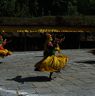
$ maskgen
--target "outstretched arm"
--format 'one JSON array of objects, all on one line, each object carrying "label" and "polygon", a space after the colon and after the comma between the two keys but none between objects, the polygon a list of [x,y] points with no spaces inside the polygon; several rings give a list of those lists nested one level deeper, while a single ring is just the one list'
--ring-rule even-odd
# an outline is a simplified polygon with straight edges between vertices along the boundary
[{"label": "outstretched arm", "polygon": [[57,50],[59,54],[61,50],[58,43],[57,46],[55,48],[56,52]]}]

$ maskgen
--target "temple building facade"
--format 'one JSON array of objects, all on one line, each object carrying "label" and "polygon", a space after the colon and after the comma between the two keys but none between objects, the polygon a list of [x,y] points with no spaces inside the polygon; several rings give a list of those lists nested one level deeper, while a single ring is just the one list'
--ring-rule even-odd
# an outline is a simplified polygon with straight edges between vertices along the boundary
[{"label": "temple building facade", "polygon": [[[65,32],[63,27],[63,32],[58,31],[58,29],[54,29],[50,30],[49,28],[49,31],[47,27],[47,29],[41,29],[32,31],[34,30],[31,31],[33,32],[29,32],[27,28],[24,30],[19,30],[11,32],[8,31],[3,29],[6,33],[6,37],[9,41],[9,44],[6,45],[6,47],[14,51],[24,51],[29,50],[27,51],[34,50],[43,50],[44,42],[45,41],[44,34],[47,32],[52,34],[56,34],[54,35],[59,36],[59,34],[62,38],[62,36],[64,37],[65,35],[65,39],[60,46],[61,46],[62,49],[72,49],[87,48],[95,48],[95,32],[90,32],[90,29],[89,32],[87,32],[77,31],[73,29],[74,31],[71,30],[71,33],[69,29],[68,31],[68,27],[66,31]],[[11,27],[6,27],[9,28]],[[42,32],[40,31],[42,30]],[[55,31],[52,31],[53,30]]]},{"label": "temple building facade", "polygon": [[24,20],[23,24],[21,21],[19,24],[19,20],[22,20],[20,19],[16,22],[12,22],[15,20],[11,20],[9,21],[13,21],[9,23],[6,19],[6,22],[2,21],[0,24],[0,32],[4,31],[5,33],[6,31],[6,37],[9,41],[7,45],[5,47],[13,51],[24,51],[29,50],[27,51],[36,50],[43,50],[44,48],[44,42],[46,38],[43,36],[45,36],[44,34],[48,32],[49,33],[57,35],[55,36],[59,36],[59,35],[64,37],[65,35],[65,40],[60,45],[62,49],[71,49],[88,48],[95,48],[95,26],[90,24],[86,25],[80,23],[82,22],[78,22],[73,24],[70,22],[68,22],[64,24],[62,20],[52,21],[54,19],[49,20],[48,22],[46,21],[43,22],[39,20],[36,21],[36,23],[32,21],[32,23],[28,23],[32,20],[29,20],[29,22],[25,22]]}]

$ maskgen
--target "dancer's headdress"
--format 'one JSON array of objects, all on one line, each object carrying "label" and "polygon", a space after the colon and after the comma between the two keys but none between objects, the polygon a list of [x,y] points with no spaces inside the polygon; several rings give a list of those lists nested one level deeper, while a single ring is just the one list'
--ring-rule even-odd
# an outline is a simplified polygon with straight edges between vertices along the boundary
[{"label": "dancer's headdress", "polygon": [[48,33],[47,35],[47,39],[49,42],[53,40],[52,35]]}]

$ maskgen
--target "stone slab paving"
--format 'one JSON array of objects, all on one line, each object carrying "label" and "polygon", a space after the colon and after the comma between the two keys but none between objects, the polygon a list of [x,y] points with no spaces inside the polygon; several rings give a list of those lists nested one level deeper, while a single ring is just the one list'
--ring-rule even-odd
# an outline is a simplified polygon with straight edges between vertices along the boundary
[{"label": "stone slab paving", "polygon": [[68,50],[64,49],[66,50],[62,50],[62,54],[66,54],[69,58],[69,61],[67,66],[62,70],[61,69],[61,73],[55,73],[53,74],[54,80],[50,81],[48,81],[49,72],[35,72],[34,69],[34,65],[43,58],[43,51],[37,51],[19,52],[12,52],[14,53],[10,56],[3,58],[5,59],[0,59],[0,96],[95,96],[95,55],[89,52],[92,49],[72,49]]}]

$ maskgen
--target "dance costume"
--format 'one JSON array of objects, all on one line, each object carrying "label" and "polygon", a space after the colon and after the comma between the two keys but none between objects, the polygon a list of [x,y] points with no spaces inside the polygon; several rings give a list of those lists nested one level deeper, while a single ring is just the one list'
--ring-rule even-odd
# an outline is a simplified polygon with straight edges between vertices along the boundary
[{"label": "dance costume", "polygon": [[0,35],[0,57],[3,58],[6,56],[13,54],[12,53],[12,52],[4,48],[4,44],[5,46],[7,42],[6,43],[6,38],[4,41],[2,35]]},{"label": "dance costume", "polygon": [[59,71],[64,68],[68,61],[68,57],[62,54],[56,54],[55,56],[55,52],[57,51],[60,52],[60,49],[57,43],[57,46],[56,46],[52,43],[51,36],[47,39],[49,39],[47,43],[47,47],[45,51],[47,53],[43,54],[45,55],[44,58],[35,65],[35,70],[37,71],[41,71],[54,72]]},{"label": "dance costume", "polygon": [[39,70],[36,71],[41,71],[54,72],[61,71],[59,70],[63,69],[68,61],[68,57],[64,55],[58,55],[60,56],[51,55],[53,56],[48,56],[48,57],[43,59],[34,66]]}]

